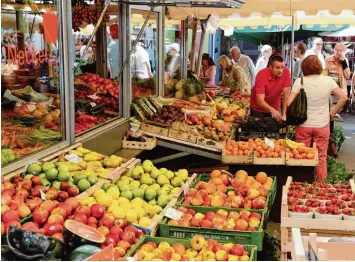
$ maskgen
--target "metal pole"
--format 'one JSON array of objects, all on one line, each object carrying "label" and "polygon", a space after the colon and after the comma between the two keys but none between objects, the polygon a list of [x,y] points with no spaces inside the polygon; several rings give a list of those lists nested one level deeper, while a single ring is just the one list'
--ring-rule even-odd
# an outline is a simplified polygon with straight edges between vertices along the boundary
[{"label": "metal pole", "polygon": [[282,30],[281,46],[282,44],[282,57],[285,59],[286,58],[285,54],[284,39],[284,33]]},{"label": "metal pole", "polygon": [[193,25],[192,40],[191,55],[190,68],[193,73],[195,73],[196,64],[195,53],[196,40],[197,30],[197,25],[198,21],[197,18],[194,18],[193,21]]},{"label": "metal pole", "polygon": [[188,21],[186,18],[182,23],[182,28],[181,30],[183,31],[181,51],[181,60],[182,58],[181,65],[181,78],[183,79],[187,78],[187,74],[188,58],[188,44],[187,46],[188,38]]},{"label": "metal pole", "polygon": [[291,78],[293,81],[293,74],[294,62],[293,64],[294,58],[294,39],[295,41],[294,37],[295,21],[295,15],[292,15],[292,23],[291,40],[291,47],[290,52],[291,52],[290,56],[291,64]]},{"label": "metal pole", "polygon": [[205,41],[206,29],[205,31],[206,22],[202,23],[201,22],[202,31],[200,43],[199,54],[198,52],[197,66],[196,73],[198,76],[200,71],[201,65],[201,63],[203,51],[204,41]]},{"label": "metal pole", "polygon": [[[24,51],[25,49],[24,37],[25,25],[24,14],[23,10],[16,10],[16,16],[17,38],[17,46],[18,50],[20,50]],[[19,63],[19,69],[24,69],[25,67],[25,63],[23,64]]]},{"label": "metal pole", "polygon": [[161,12],[158,13],[158,27],[157,33],[158,31],[156,42],[156,49],[158,53],[157,59],[158,64],[158,68],[156,76],[157,80],[158,88],[158,94],[162,97],[164,97],[164,70],[165,40],[165,28],[164,24],[165,14],[165,8],[162,8]]}]

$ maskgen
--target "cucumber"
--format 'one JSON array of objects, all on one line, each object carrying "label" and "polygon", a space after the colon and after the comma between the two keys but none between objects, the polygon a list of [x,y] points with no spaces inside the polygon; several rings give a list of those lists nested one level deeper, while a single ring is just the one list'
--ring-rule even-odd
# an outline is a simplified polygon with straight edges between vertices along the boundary
[{"label": "cucumber", "polygon": [[156,102],[152,96],[149,96],[148,99],[149,102],[154,106],[157,111],[160,111],[161,107],[159,104],[159,103]]},{"label": "cucumber", "polygon": [[146,121],[146,118],[144,113],[139,106],[134,103],[132,103],[132,106],[134,110],[139,117],[142,121]]},{"label": "cucumber", "polygon": [[154,116],[154,112],[140,99],[137,99],[137,103],[142,109],[146,114],[147,115],[150,117],[153,117]]}]

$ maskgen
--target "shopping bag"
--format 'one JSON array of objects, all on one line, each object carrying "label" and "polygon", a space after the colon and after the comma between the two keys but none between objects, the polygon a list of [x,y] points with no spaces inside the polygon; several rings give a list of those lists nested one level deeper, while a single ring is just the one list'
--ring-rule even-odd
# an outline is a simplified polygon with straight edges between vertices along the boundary
[{"label": "shopping bag", "polygon": [[291,125],[296,126],[303,124],[307,119],[307,100],[306,93],[303,87],[303,76],[301,79],[301,87],[300,92],[299,92],[294,100],[287,109],[286,120],[287,125]]}]

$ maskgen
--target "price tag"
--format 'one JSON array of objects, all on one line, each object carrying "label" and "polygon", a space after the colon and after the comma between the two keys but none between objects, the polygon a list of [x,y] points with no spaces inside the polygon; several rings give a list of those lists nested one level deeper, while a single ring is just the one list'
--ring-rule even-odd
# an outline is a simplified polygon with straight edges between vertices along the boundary
[{"label": "price tag", "polygon": [[183,213],[173,208],[168,208],[165,212],[164,216],[165,216],[176,221],[179,221],[183,215]]},{"label": "price tag", "polygon": [[183,187],[184,195],[186,195],[189,189],[189,185],[187,184],[186,183]]},{"label": "price tag", "polygon": [[90,105],[93,107],[97,106],[96,105],[96,103],[92,102],[90,102]]},{"label": "price tag", "polygon": [[86,96],[93,100],[96,100],[100,98],[99,96],[95,95],[88,95]]},{"label": "price tag", "polygon": [[79,157],[75,154],[70,154],[63,157],[65,158],[65,159],[73,163],[77,163],[81,162],[81,158]]},{"label": "price tag", "polygon": [[46,200],[46,196],[45,193],[41,190],[39,190],[40,192],[41,199],[45,201]]},{"label": "price tag", "polygon": [[271,148],[274,148],[275,144],[274,142],[266,137],[265,136],[265,140],[264,138],[266,144]]}]

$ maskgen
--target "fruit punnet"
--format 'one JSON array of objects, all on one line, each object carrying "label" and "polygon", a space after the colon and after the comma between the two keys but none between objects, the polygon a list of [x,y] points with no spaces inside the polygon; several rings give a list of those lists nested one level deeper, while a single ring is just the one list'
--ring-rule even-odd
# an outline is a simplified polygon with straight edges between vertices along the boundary
[{"label": "fruit punnet", "polygon": [[173,261],[245,261],[250,261],[250,253],[242,245],[229,243],[222,244],[212,239],[206,239],[200,235],[196,235],[191,239],[189,244],[186,246],[178,240],[172,245],[165,241],[162,241],[158,244],[154,242],[148,242],[142,245],[136,252],[133,258],[138,261],[150,261],[154,260]]},{"label": "fruit punnet", "polygon": [[273,185],[273,179],[263,172],[258,173],[255,178],[248,175],[246,171],[242,170],[237,171],[233,178],[229,178],[227,174],[223,173],[219,170],[213,170],[210,175],[210,180],[207,182],[201,181],[197,182],[193,189],[189,189],[185,195],[185,198],[182,204],[188,206],[202,206],[223,207],[234,208],[257,209],[263,209],[266,205],[266,198]]}]

